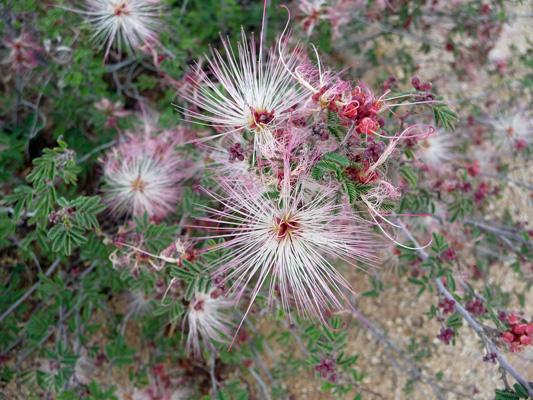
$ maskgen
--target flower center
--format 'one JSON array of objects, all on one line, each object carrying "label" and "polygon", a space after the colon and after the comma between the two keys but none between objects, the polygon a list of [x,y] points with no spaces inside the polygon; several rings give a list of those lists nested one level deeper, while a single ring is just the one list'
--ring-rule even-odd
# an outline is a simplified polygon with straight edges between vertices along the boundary
[{"label": "flower center", "polygon": [[143,192],[147,185],[147,182],[143,181],[140,177],[138,177],[132,182],[131,186],[133,191],[143,193]]},{"label": "flower center", "polygon": [[122,14],[126,14],[130,13],[126,10],[127,4],[126,2],[119,2],[119,3],[114,5],[114,15],[117,16],[121,16]]},{"label": "flower center", "polygon": [[195,309],[193,310],[199,311],[203,311],[203,303],[205,303],[201,300],[197,302],[196,303],[193,308]]},{"label": "flower center", "polygon": [[432,146],[431,145],[428,140],[425,140],[421,142],[420,145],[423,148],[428,149]]},{"label": "flower center", "polygon": [[273,120],[274,116],[274,110],[270,112],[269,112],[265,110],[256,110],[252,108],[250,108],[252,115],[250,122],[250,128],[257,128],[262,129],[264,125],[267,125]]},{"label": "flower center", "polygon": [[297,232],[301,227],[298,222],[292,215],[288,214],[281,218],[277,217],[275,219],[274,226],[273,230],[276,235],[277,233],[278,242],[287,238],[292,239],[297,233]]},{"label": "flower center", "polygon": [[506,131],[506,135],[509,137],[512,137],[514,135],[514,131],[513,127],[509,127]]}]

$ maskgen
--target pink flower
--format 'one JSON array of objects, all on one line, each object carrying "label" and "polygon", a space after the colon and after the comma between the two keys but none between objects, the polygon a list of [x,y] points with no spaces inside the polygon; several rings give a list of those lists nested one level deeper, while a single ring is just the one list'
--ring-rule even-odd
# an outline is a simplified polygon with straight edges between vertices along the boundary
[{"label": "pink flower", "polygon": [[481,173],[482,171],[481,167],[478,161],[477,160],[472,163],[473,164],[469,164],[466,166],[468,173],[468,175],[472,177],[475,177]]},{"label": "pink flower", "polygon": [[[363,269],[358,264],[370,264],[375,261],[379,243],[369,223],[353,212],[347,204],[339,204],[335,199],[335,189],[322,188],[316,190],[306,184],[308,178],[303,170],[300,176],[293,177],[290,173],[284,172],[278,183],[279,195],[273,198],[266,195],[273,190],[266,184],[268,177],[245,176],[236,174],[217,178],[222,195],[208,193],[224,206],[219,209],[204,207],[212,215],[202,220],[220,225],[219,234],[209,238],[232,238],[210,250],[225,249],[232,250],[211,264],[215,276],[224,276],[223,282],[232,280],[233,284],[228,292],[236,294],[236,300],[242,297],[253,278],[257,278],[257,282],[253,285],[249,310],[260,290],[265,284],[269,285],[269,304],[271,308],[276,298],[275,289],[282,300],[280,305],[291,320],[291,305],[302,317],[317,317],[325,322],[324,314],[337,309],[344,309],[343,301],[350,304],[341,287],[355,295],[351,286],[329,260],[342,260],[356,268]],[[292,171],[287,156],[284,171]]]},{"label": "pink flower", "polygon": [[269,150],[273,142],[273,134],[276,129],[294,117],[295,110],[299,104],[304,102],[307,94],[294,80],[291,74],[301,59],[299,46],[290,53],[286,50],[287,38],[279,38],[278,47],[267,52],[261,42],[258,50],[253,37],[249,41],[242,29],[242,42],[237,45],[238,52],[226,41],[222,40],[226,54],[225,58],[216,50],[212,50],[211,58],[207,60],[213,78],[209,76],[197,65],[194,71],[193,85],[184,85],[181,89],[181,96],[200,110],[205,110],[207,114],[177,106],[188,118],[196,122],[212,126],[220,132],[214,137],[236,133],[242,134],[246,130],[253,134],[255,147],[263,154]]},{"label": "pink flower", "polygon": [[5,39],[3,42],[6,47],[10,50],[9,54],[5,62],[9,63],[14,70],[23,71],[36,68],[39,63],[39,55],[43,53],[43,49],[33,37],[27,33],[23,33],[15,39]]},{"label": "pink flower", "polygon": [[510,325],[514,325],[520,322],[521,320],[521,319],[520,315],[516,314],[517,313],[513,313],[508,317],[508,321]]},{"label": "pink flower", "polygon": [[440,332],[437,336],[438,339],[442,341],[447,345],[449,345],[455,338],[455,334],[452,328],[441,328]]},{"label": "pink flower", "polygon": [[122,139],[120,143],[108,152],[105,158],[103,167],[106,186],[104,190],[104,199],[110,210],[119,215],[130,215],[141,216],[146,212],[150,218],[160,219],[164,218],[171,212],[180,199],[180,188],[178,184],[184,175],[179,169],[182,162],[180,155],[173,149],[176,145],[174,137],[164,134],[157,136],[144,134],[140,136],[131,135]]},{"label": "pink flower", "polygon": [[118,121],[118,119],[127,116],[131,114],[131,112],[125,109],[121,106],[120,102],[112,103],[108,98],[104,98],[99,102],[95,103],[95,107],[99,110],[104,111],[108,117],[105,125],[109,127],[115,127]]},{"label": "pink flower", "polygon": [[519,323],[513,327],[513,331],[518,335],[521,335],[527,333],[528,329],[528,324],[523,323]]},{"label": "pink flower", "polygon": [[444,302],[439,302],[438,305],[442,310],[443,314],[453,313],[455,310],[455,301],[453,300],[449,300],[446,298],[445,297]]},{"label": "pink flower", "polygon": [[183,327],[187,322],[189,330],[186,345],[187,351],[193,351],[195,358],[201,359],[201,347],[200,340],[202,340],[204,345],[213,348],[212,340],[219,342],[226,342],[230,336],[232,324],[228,320],[228,311],[233,305],[233,300],[220,297],[215,298],[211,295],[216,288],[212,288],[208,293],[200,292],[196,292],[191,300],[183,322]]},{"label": "pink flower", "polygon": [[450,248],[449,248],[445,250],[444,249],[443,256],[445,260],[450,262],[456,259],[456,253],[454,249]]},{"label": "pink flower", "polygon": [[92,37],[101,47],[105,46],[104,64],[108,56],[111,47],[115,41],[120,52],[124,45],[127,51],[132,51],[138,48],[146,41],[157,42],[157,33],[161,28],[162,9],[158,0],[84,0],[84,9],[78,9],[63,7],[68,10],[84,15],[88,24],[92,25],[94,33]]}]

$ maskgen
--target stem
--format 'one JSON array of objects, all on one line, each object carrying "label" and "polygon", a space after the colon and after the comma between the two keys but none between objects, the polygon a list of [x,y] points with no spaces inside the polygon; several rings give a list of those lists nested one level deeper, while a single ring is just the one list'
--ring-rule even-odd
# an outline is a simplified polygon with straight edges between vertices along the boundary
[{"label": "stem", "polygon": [[492,177],[504,180],[526,188],[532,190],[533,190],[533,186],[532,184],[528,184],[523,182],[500,174],[483,173],[479,176]]},{"label": "stem", "polygon": [[215,354],[213,351],[211,354],[210,366],[210,370],[209,371],[211,379],[213,391],[213,397],[216,397],[217,389],[217,383],[215,375]]},{"label": "stem", "polygon": [[95,153],[108,148],[114,145],[115,144],[115,140],[113,140],[109,142],[99,146],[93,149],[82,157],[80,158],[76,161],[76,165],[80,164],[85,161],[89,158]]},{"label": "stem", "polygon": [[265,383],[261,378],[253,369],[254,368],[249,368],[250,373],[251,373],[256,380],[258,382],[262,389],[265,394],[266,398],[269,400],[271,400],[270,393],[269,395],[268,389]]}]

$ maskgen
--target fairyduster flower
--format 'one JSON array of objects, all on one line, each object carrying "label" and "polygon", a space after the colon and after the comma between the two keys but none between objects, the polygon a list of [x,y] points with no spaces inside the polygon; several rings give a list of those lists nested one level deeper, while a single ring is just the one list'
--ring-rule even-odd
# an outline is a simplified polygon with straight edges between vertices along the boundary
[{"label": "fairyduster flower", "polygon": [[[261,179],[251,176],[219,177],[219,185],[225,197],[210,193],[223,206],[221,210],[206,208],[213,216],[203,220],[219,223],[221,234],[215,237],[232,238],[212,249],[223,248],[233,250],[213,263],[214,276],[225,276],[223,282],[231,279],[233,283],[229,293],[236,293],[237,300],[241,297],[252,279],[256,278],[251,297],[251,304],[265,283],[269,278],[269,302],[272,307],[275,290],[281,298],[281,305],[287,314],[291,317],[291,305],[295,306],[297,313],[305,317],[320,317],[325,323],[324,312],[344,308],[339,298],[347,301],[343,289],[355,294],[351,287],[329,260],[341,260],[356,267],[355,261],[368,264],[376,259],[375,254],[378,246],[377,237],[372,232],[370,224],[352,212],[347,204],[339,204],[335,198],[335,189],[322,190],[309,199],[309,190],[304,187],[305,175],[294,183],[290,173],[285,173],[281,180],[279,197],[266,196],[272,191]],[[290,171],[290,166],[286,158],[285,168]]]},{"label": "fairyduster flower", "polygon": [[106,46],[104,62],[107,58],[112,45],[115,41],[120,51],[123,45],[129,51],[135,50],[148,41],[157,43],[157,33],[160,28],[161,7],[158,0],[84,0],[84,9],[63,8],[83,15],[94,31],[93,38],[101,47]]},{"label": "fairyduster flower", "polygon": [[80,357],[76,361],[74,368],[74,377],[78,382],[82,384],[87,385],[94,379],[94,376],[98,371],[96,359],[90,357],[86,349],[82,348],[80,352]]},{"label": "fairyduster flower", "polygon": [[140,289],[136,290],[128,293],[127,298],[127,306],[128,314],[137,317],[146,315],[150,313],[153,309],[152,297],[145,294],[144,290]]},{"label": "fairyduster flower", "polygon": [[198,108],[207,111],[208,115],[178,107],[189,115],[191,119],[199,123],[211,125],[221,132],[218,136],[235,132],[244,133],[245,129],[254,133],[256,147],[264,153],[270,146],[274,129],[292,118],[293,114],[292,109],[305,100],[307,95],[287,71],[294,70],[300,59],[300,49],[298,48],[288,55],[283,50],[281,44],[286,43],[286,39],[280,38],[279,55],[271,48],[265,62],[262,41],[258,51],[252,35],[249,44],[243,29],[242,34],[242,43],[238,43],[238,55],[230,44],[222,40],[226,55],[225,59],[217,50],[213,50],[208,62],[213,78],[209,77],[198,65],[194,71],[196,84],[191,87],[183,86],[181,93],[182,97]]},{"label": "fairyduster flower", "polygon": [[304,31],[309,35],[311,35],[315,26],[322,20],[326,20],[326,10],[327,4],[325,0],[300,0],[298,6],[302,14],[302,19],[301,24]]},{"label": "fairyduster flower", "polygon": [[2,42],[9,50],[9,56],[2,62],[9,63],[14,70],[21,71],[25,71],[29,69],[33,69],[37,67],[39,63],[39,55],[43,52],[43,48],[38,43],[29,33],[23,33],[14,39],[6,39]]},{"label": "fairyduster flower", "polygon": [[450,134],[440,131],[435,132],[435,133],[420,141],[420,146],[416,153],[417,158],[430,168],[436,168],[440,167],[446,163],[450,162],[453,158],[452,148],[454,144],[452,140],[452,136]]},{"label": "fairyduster flower", "polygon": [[183,329],[188,322],[189,331],[186,345],[188,352],[192,349],[196,358],[201,358],[201,351],[200,340],[207,345],[211,345],[210,340],[214,340],[218,342],[226,342],[230,336],[231,328],[231,324],[228,320],[228,310],[234,305],[231,300],[215,295],[216,287],[207,292],[207,293],[196,291],[189,304],[183,323]]},{"label": "fairyduster flower", "polygon": [[336,39],[339,35],[339,29],[341,25],[345,25],[349,20],[350,9],[357,9],[360,7],[352,3],[341,0],[299,0],[298,5],[300,11],[299,16],[301,20],[300,24],[302,28],[309,36],[313,33],[313,29],[323,21],[327,21],[331,25],[332,31],[332,39]]},{"label": "fairyduster flower", "polygon": [[504,148],[511,149],[521,142],[525,143],[526,147],[531,140],[531,136],[533,132],[533,124],[531,120],[526,119],[522,113],[518,112],[513,114],[508,113],[506,114],[501,114],[496,118],[489,121],[490,125],[494,128],[495,140],[500,148]]},{"label": "fairyduster flower", "polygon": [[108,98],[101,98],[103,99],[95,104],[95,108],[105,113],[107,117],[106,121],[105,126],[113,128],[117,125],[119,119],[127,116],[131,114],[131,112],[123,108],[120,102],[112,103]]},{"label": "fairyduster flower", "polygon": [[178,202],[180,189],[178,183],[184,176],[180,170],[181,159],[179,155],[173,148],[176,144],[173,138],[167,135],[154,136],[146,134],[140,137],[130,136],[125,138],[106,155],[104,162],[104,178],[107,186],[104,190],[104,200],[112,211],[120,215],[130,215],[141,216],[146,212],[152,218],[160,219],[165,217],[173,210],[173,206]]}]

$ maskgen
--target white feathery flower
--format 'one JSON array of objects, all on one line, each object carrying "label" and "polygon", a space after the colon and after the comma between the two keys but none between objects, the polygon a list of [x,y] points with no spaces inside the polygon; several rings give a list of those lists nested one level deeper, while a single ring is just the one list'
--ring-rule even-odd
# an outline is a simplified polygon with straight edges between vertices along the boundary
[{"label": "white feathery flower", "polygon": [[139,289],[128,293],[127,298],[128,302],[127,307],[128,313],[136,317],[143,316],[149,314],[153,309],[153,304],[151,296],[146,295],[143,289]]},{"label": "white feathery flower", "polygon": [[183,329],[188,322],[189,331],[186,346],[188,351],[193,350],[195,358],[201,358],[201,353],[200,338],[206,346],[211,346],[211,339],[220,342],[226,342],[230,336],[230,329],[232,325],[228,320],[228,311],[233,305],[233,301],[216,295],[215,294],[216,287],[205,293],[196,291],[189,304],[183,323]]},{"label": "white feathery flower", "polygon": [[255,277],[248,311],[263,285],[269,280],[269,304],[273,305],[274,293],[278,292],[284,312],[291,318],[290,306],[294,305],[298,314],[304,317],[318,317],[325,323],[324,312],[344,308],[341,299],[349,304],[343,289],[355,295],[351,286],[329,260],[334,259],[361,268],[355,262],[369,264],[377,260],[375,254],[380,244],[369,223],[352,211],[348,204],[337,204],[334,188],[316,193],[311,200],[307,189],[303,188],[304,178],[295,183],[289,173],[283,175],[279,199],[266,196],[272,191],[258,178],[237,176],[219,178],[219,186],[225,196],[210,193],[213,198],[222,204],[221,209],[205,208],[212,215],[204,220],[220,224],[219,234],[210,238],[230,238],[212,249],[232,249],[209,266],[215,270],[213,276],[224,276],[222,283],[232,279],[233,283],[229,293],[236,293],[237,301]]},{"label": "white feathery flower", "polygon": [[91,25],[94,32],[92,37],[101,47],[106,46],[104,62],[107,58],[112,44],[117,41],[119,52],[124,45],[127,51],[134,51],[147,41],[157,42],[157,33],[160,29],[161,25],[160,19],[162,14],[160,0],[84,0],[84,9],[78,9],[63,7],[68,10],[84,15],[87,22]]},{"label": "white feathery flower", "polygon": [[148,397],[145,393],[145,391],[134,387],[133,382],[129,382],[123,386],[119,386],[115,392],[115,394],[119,400],[147,400]]},{"label": "white feathery flower", "polygon": [[302,20],[300,24],[305,32],[310,36],[311,35],[316,24],[322,20],[326,20],[327,18],[326,12],[327,8],[327,2],[324,0],[300,0],[298,6],[303,15],[302,16]]},{"label": "white feathery flower", "polygon": [[236,132],[243,133],[246,129],[254,133],[256,146],[261,150],[267,149],[272,141],[275,128],[285,123],[291,118],[293,108],[307,99],[308,93],[301,88],[288,71],[295,69],[301,57],[298,46],[288,57],[283,51],[284,46],[279,46],[281,54],[276,54],[276,49],[270,49],[265,63],[262,45],[257,50],[253,35],[249,44],[243,29],[242,34],[242,43],[238,43],[238,56],[230,44],[222,40],[226,54],[225,58],[216,50],[211,50],[212,56],[208,61],[213,78],[209,77],[197,64],[194,72],[197,77],[198,84],[192,87],[186,86],[181,90],[182,97],[200,109],[206,111],[207,115],[200,112],[194,112],[177,106],[188,113],[192,120],[201,124],[210,125],[220,130],[220,134],[214,137]]},{"label": "white feathery flower", "polygon": [[453,154],[452,149],[454,145],[452,135],[443,131],[437,131],[423,140],[419,141],[419,149],[417,150],[416,155],[421,161],[429,167],[438,167],[453,160]]},{"label": "white feathery flower", "polygon": [[77,381],[82,384],[87,385],[94,379],[94,376],[98,370],[97,364],[95,359],[89,356],[87,350],[83,347],[80,352],[80,357],[76,361],[74,369],[74,376]]},{"label": "white feathery flower", "polygon": [[145,211],[152,218],[162,219],[172,211],[174,206],[179,200],[179,188],[178,183],[184,175],[180,167],[181,159],[178,153],[174,151],[175,139],[165,134],[157,136],[130,137],[124,140],[112,149],[106,156],[104,163],[104,176],[107,186],[104,190],[104,200],[112,211],[120,215],[142,216]]},{"label": "white feathery flower", "polygon": [[517,141],[521,140],[527,143],[531,142],[531,135],[533,132],[533,124],[531,119],[528,120],[520,111],[513,114],[509,113],[502,113],[496,118],[490,120],[489,123],[492,127],[495,135],[494,138],[499,148],[513,149]]},{"label": "white feathery flower", "polygon": [[181,387],[171,392],[170,399],[171,400],[181,400],[188,399],[192,397],[194,393],[192,389],[188,387]]}]

